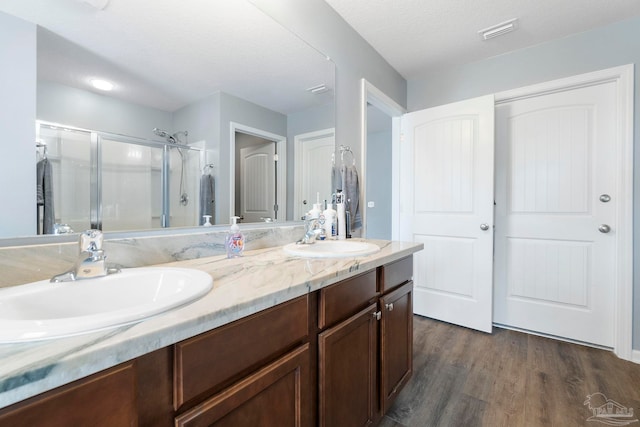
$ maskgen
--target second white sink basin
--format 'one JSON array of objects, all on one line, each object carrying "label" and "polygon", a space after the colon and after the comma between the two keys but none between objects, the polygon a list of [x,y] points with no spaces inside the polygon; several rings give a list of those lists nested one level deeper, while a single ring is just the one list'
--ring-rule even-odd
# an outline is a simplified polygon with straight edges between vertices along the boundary
[{"label": "second white sink basin", "polygon": [[291,255],[303,257],[318,258],[344,258],[370,255],[378,252],[381,249],[376,245],[366,242],[346,240],[327,240],[323,241],[317,241],[312,244],[300,244],[292,243],[287,245],[283,248],[285,252]]},{"label": "second white sink basin", "polygon": [[52,283],[47,280],[6,288],[0,290],[0,343],[32,341],[74,335],[116,326],[132,323],[194,301],[209,292],[212,287],[212,279],[210,275],[199,270],[180,268],[149,267],[125,269],[118,273],[104,277],[67,282]]}]

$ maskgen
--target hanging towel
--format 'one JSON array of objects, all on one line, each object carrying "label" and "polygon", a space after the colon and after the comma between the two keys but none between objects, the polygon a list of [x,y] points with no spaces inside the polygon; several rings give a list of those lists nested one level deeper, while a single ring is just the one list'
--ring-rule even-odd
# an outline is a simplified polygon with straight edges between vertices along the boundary
[{"label": "hanging towel", "polygon": [[360,211],[359,196],[359,183],[357,170],[354,165],[348,166],[343,165],[340,170],[342,177],[342,183],[343,191],[348,202],[348,208],[350,215],[352,232],[357,229],[362,227],[362,223]]},{"label": "hanging towel", "polygon": [[331,190],[331,194],[335,193],[338,189],[342,190],[343,188],[343,182],[342,175],[340,169],[340,168],[335,165],[332,165],[331,176],[331,183],[332,187]]},{"label": "hanging towel", "polygon": [[54,234],[54,227],[55,219],[53,193],[52,180],[52,170],[51,165],[47,158],[44,158],[37,163],[36,174],[36,186],[37,210],[41,206],[43,206],[43,215],[42,219],[43,227],[43,234]]},{"label": "hanging towel", "polygon": [[210,174],[205,174],[201,176],[200,185],[200,215],[199,224],[203,225],[205,221],[203,217],[205,215],[211,215],[211,223],[214,224],[214,192],[215,188],[214,183],[214,177]]}]

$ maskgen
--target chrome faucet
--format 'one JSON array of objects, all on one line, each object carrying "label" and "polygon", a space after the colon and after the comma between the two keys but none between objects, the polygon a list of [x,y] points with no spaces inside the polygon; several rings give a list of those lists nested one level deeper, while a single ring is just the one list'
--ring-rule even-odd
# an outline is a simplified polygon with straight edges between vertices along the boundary
[{"label": "chrome faucet", "polygon": [[305,236],[295,243],[300,244],[311,244],[315,243],[317,237],[324,231],[319,222],[318,218],[311,218],[307,215],[305,218]]},{"label": "chrome faucet", "polygon": [[98,230],[87,230],[81,234],[79,239],[80,253],[73,269],[61,274],[54,276],[50,281],[54,283],[61,282],[72,281],[90,278],[100,277],[119,272],[120,270],[116,268],[107,268],[105,261],[107,256],[102,248],[103,240],[102,232]]}]

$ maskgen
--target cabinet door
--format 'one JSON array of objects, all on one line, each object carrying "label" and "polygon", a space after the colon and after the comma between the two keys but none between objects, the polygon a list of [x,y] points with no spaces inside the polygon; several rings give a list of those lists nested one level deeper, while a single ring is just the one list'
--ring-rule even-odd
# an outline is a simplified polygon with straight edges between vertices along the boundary
[{"label": "cabinet door", "polygon": [[412,327],[413,313],[412,304],[413,282],[411,281],[396,290],[380,298],[382,315],[381,320],[381,385],[383,413],[386,413],[399,392],[409,379],[412,373],[413,334]]},{"label": "cabinet door", "polygon": [[377,367],[378,321],[375,316],[377,307],[374,303],[350,318],[319,334],[319,370],[318,374],[319,388],[319,427],[331,427],[340,426],[351,427],[366,426],[373,423],[377,412]]},{"label": "cabinet door", "polygon": [[209,399],[176,418],[175,427],[245,427],[268,426],[297,427],[309,426],[310,401],[309,368],[310,360],[309,344],[305,344]]}]

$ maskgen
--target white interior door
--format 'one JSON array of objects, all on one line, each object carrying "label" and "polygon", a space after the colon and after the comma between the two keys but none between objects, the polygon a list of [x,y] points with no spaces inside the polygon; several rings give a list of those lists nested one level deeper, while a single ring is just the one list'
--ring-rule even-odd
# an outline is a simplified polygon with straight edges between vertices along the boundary
[{"label": "white interior door", "polygon": [[296,172],[295,177],[296,193],[294,211],[294,218],[299,219],[312,208],[312,204],[316,202],[316,196],[319,192],[321,202],[324,198],[330,202],[331,193],[336,190],[331,188],[331,162],[335,149],[335,141],[333,128],[323,131],[300,135],[295,137],[296,155]]},{"label": "white interior door", "polygon": [[274,209],[275,203],[275,143],[269,143],[253,147],[244,148],[240,150],[241,159],[240,160],[240,185],[241,189],[240,196],[240,213],[244,222],[259,222],[268,217],[274,218],[275,213]]},{"label": "white interior door", "polygon": [[414,256],[414,313],[487,332],[492,331],[492,288],[494,157],[494,99],[492,95],[406,114],[402,120],[400,191],[400,239],[424,243],[425,249]]},{"label": "white interior door", "polygon": [[614,346],[614,323],[616,211],[620,197],[616,193],[616,98],[615,81],[597,85],[516,100],[496,107],[496,146],[497,156],[496,189],[495,282],[494,321],[500,324],[606,346]]}]

